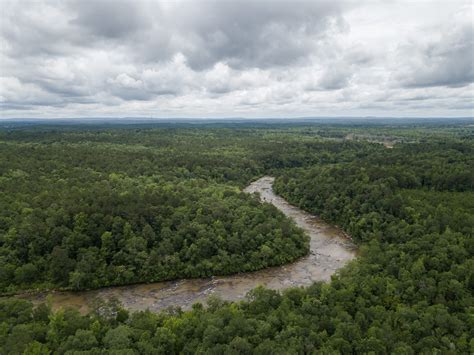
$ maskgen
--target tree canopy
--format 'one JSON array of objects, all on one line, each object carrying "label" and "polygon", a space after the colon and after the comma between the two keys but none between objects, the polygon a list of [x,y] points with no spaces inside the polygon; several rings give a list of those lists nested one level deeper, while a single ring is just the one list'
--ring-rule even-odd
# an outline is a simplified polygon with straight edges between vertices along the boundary
[{"label": "tree canopy", "polygon": [[[271,354],[336,353],[408,354],[423,353],[468,354],[474,352],[474,146],[471,128],[428,126],[413,127],[312,125],[292,127],[269,126],[232,129],[223,127],[138,129],[30,129],[6,131],[0,135],[0,204],[0,264],[3,290],[15,290],[33,283],[63,285],[79,289],[104,285],[251,270],[292,261],[307,252],[307,241],[300,230],[274,208],[240,192],[249,181],[265,173],[276,175],[275,191],[290,202],[348,231],[360,248],[359,257],[337,273],[329,283],[317,282],[307,288],[289,288],[280,292],[259,287],[250,292],[245,301],[230,303],[211,297],[206,305],[195,304],[190,312],[175,308],[156,314],[147,311],[130,313],[114,301],[98,301],[86,316],[73,309],[52,310],[46,303],[34,307],[30,302],[13,298],[0,298],[0,352],[34,354],[151,354],[190,353],[213,354]],[[397,140],[392,149],[380,145],[388,139]],[[261,252],[263,245],[274,250],[273,258]]]}]

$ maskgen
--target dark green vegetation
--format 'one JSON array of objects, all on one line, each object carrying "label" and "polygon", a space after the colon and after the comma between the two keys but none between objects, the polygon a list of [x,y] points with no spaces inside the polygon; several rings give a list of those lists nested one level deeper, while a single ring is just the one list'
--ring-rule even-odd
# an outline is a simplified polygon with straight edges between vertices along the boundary
[{"label": "dark green vegetation", "polygon": [[241,192],[239,187],[245,185],[261,170],[238,143],[245,135],[233,139],[230,131],[219,135],[215,132],[162,130],[138,131],[120,130],[116,131],[54,132],[17,132],[2,134],[0,165],[0,290],[7,291],[36,287],[67,287],[79,289],[190,277],[201,277],[255,270],[290,262],[307,253],[308,249],[307,237],[271,205],[261,205],[256,198]]},{"label": "dark green vegetation", "polygon": [[[158,315],[145,312],[129,314],[117,305],[98,304],[89,315],[83,316],[72,310],[52,312],[44,305],[33,309],[29,302],[10,299],[0,301],[0,353],[48,353],[115,354],[196,353],[236,354],[241,353],[341,353],[410,354],[419,353],[468,354],[474,352],[474,147],[471,127],[344,127],[310,126],[291,129],[273,127],[232,130],[211,128],[128,131],[124,130],[39,132],[35,131],[16,131],[2,135],[2,204],[7,197],[14,200],[2,208],[1,260],[7,265],[34,248],[18,244],[21,225],[33,212],[27,210],[25,217],[15,214],[32,204],[47,213],[49,205],[57,203],[80,212],[69,214],[70,234],[80,219],[102,222],[87,205],[99,207],[102,214],[109,208],[118,215],[126,208],[121,229],[105,228],[96,235],[120,235],[124,241],[143,239],[142,246],[160,251],[162,246],[146,242],[160,237],[152,224],[148,223],[155,234],[148,239],[138,216],[149,213],[132,198],[153,199],[147,189],[149,183],[160,191],[186,191],[186,196],[196,196],[179,219],[200,220],[193,207],[200,204],[206,215],[218,212],[228,219],[225,208],[212,209],[208,201],[225,204],[229,214],[239,215],[238,209],[258,211],[262,219],[240,229],[236,218],[222,230],[223,248],[231,242],[226,228],[237,228],[241,235],[254,229],[265,238],[274,238],[273,255],[280,253],[275,227],[289,240],[296,231],[285,233],[285,228],[295,228],[268,206],[259,206],[252,198],[240,195],[235,189],[259,174],[270,173],[276,176],[275,190],[294,204],[343,227],[360,246],[360,256],[327,284],[317,283],[306,289],[289,289],[282,293],[263,289],[252,290],[245,302],[229,304],[212,298],[207,309],[198,304],[189,313],[173,309]],[[369,136],[375,142],[380,135],[402,137],[408,142],[388,149],[377,143],[339,140],[349,132]],[[62,194],[46,196],[41,176],[49,176],[52,184],[62,192],[60,179],[65,179],[68,190],[82,197],[70,200]],[[125,199],[115,210],[103,200],[115,188],[118,200]],[[86,253],[70,254],[65,243],[62,253],[76,263],[72,276]],[[246,246],[253,260],[267,260],[255,250],[263,251],[258,245]],[[21,191],[32,184],[22,183],[23,179],[37,181],[37,195]],[[297,242],[293,238],[294,258],[305,247]],[[81,186],[94,186],[94,192],[80,195]],[[23,259],[41,270],[39,265],[49,265],[44,256],[42,264]],[[170,227],[174,240],[181,230]],[[17,155],[21,152],[30,163],[24,163]],[[274,219],[274,226],[265,224],[269,216]],[[89,246],[101,255],[101,246]],[[11,182],[11,174],[23,176]],[[45,269],[41,275],[57,275]],[[15,235],[9,231],[18,222]],[[80,229],[82,235],[88,236],[88,229]],[[126,242],[118,253],[128,250]],[[205,227],[219,228],[202,221]],[[187,260],[189,266],[200,261]],[[100,244],[109,238],[98,238]]]}]

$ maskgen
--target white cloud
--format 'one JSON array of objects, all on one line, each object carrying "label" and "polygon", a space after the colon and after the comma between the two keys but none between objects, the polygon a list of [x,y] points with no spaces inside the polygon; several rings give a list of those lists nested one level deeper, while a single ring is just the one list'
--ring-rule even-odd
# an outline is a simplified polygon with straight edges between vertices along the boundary
[{"label": "white cloud", "polygon": [[253,117],[369,115],[418,116],[473,115],[473,4],[468,1],[435,2],[381,1],[354,2],[340,1],[277,1],[223,0],[189,1],[129,0],[65,1],[53,0],[23,1],[3,0],[0,22],[0,87],[1,117],[33,117],[104,116],[206,117],[245,116]]}]

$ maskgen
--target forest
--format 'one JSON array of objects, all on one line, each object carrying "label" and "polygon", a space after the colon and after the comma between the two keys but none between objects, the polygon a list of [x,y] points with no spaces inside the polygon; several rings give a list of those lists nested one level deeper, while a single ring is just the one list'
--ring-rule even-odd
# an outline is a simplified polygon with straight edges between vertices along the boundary
[{"label": "forest", "polygon": [[[307,253],[308,249],[307,237],[271,205],[260,205],[256,199],[240,191],[239,186],[248,182],[259,171],[255,163],[241,157],[242,153],[234,150],[234,146],[214,147],[202,141],[213,137],[191,132],[146,132],[147,145],[132,143],[118,143],[129,134],[123,130],[113,135],[107,131],[82,133],[40,134],[27,142],[6,139],[2,144],[0,189],[1,193],[0,228],[1,236],[0,291],[12,291],[28,288],[43,288],[60,287],[78,290],[105,286],[234,273],[254,270],[290,262]],[[139,133],[129,138],[141,141]],[[219,137],[216,144],[224,142],[225,137]],[[78,144],[77,139],[90,139]]]},{"label": "forest", "polygon": [[[462,123],[374,124],[368,122],[331,124],[305,122],[295,125],[275,123],[138,126],[42,126],[0,127],[0,290],[4,296],[0,300],[0,353],[25,354],[303,354],[308,353],[339,354],[369,353],[376,354],[468,354],[474,352],[474,126]],[[281,292],[259,287],[248,293],[245,302],[227,302],[212,296],[206,304],[195,303],[189,312],[175,307],[160,313],[128,311],[115,300],[97,300],[87,315],[73,308],[53,310],[50,303],[36,305],[9,295],[26,290],[51,288],[76,290],[154,281],[245,272],[288,263],[308,253],[308,238],[295,224],[272,206],[242,192],[243,186],[263,175],[275,176],[274,192],[301,208],[345,230],[359,247],[358,258],[334,275],[330,283],[316,282],[307,288],[289,288]]]}]

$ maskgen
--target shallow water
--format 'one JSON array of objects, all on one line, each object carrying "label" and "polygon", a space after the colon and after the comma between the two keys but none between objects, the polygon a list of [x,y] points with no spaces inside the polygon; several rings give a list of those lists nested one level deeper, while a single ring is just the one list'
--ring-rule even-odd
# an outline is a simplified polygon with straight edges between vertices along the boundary
[{"label": "shallow water", "polygon": [[86,312],[93,299],[97,297],[105,298],[116,297],[128,310],[145,310],[158,311],[171,306],[179,306],[185,309],[189,309],[193,303],[199,301],[204,302],[209,295],[217,295],[226,300],[233,301],[243,299],[247,292],[259,285],[278,290],[293,286],[306,286],[311,284],[315,281],[327,281],[340,268],[355,257],[356,253],[355,246],[346,238],[341,230],[322,221],[317,217],[313,216],[290,204],[273,192],[272,187],[274,178],[266,176],[250,184],[244,191],[248,193],[258,192],[262,201],[272,204],[289,217],[310,236],[310,254],[291,264],[250,273],[244,273],[231,276],[215,277],[204,279],[191,279],[105,288],[91,291],[69,292],[47,292],[35,294],[16,296],[30,300],[35,303],[45,301],[49,294],[54,309],[66,306],[74,306],[79,308],[82,312]]}]

